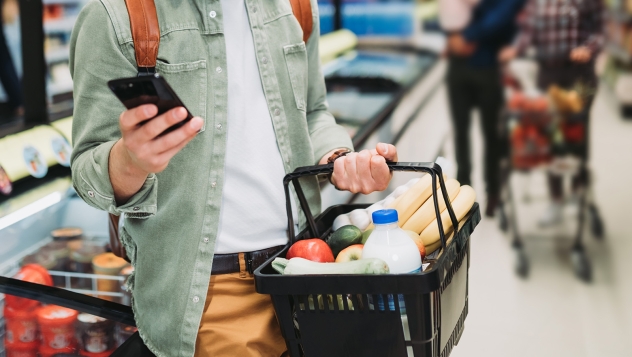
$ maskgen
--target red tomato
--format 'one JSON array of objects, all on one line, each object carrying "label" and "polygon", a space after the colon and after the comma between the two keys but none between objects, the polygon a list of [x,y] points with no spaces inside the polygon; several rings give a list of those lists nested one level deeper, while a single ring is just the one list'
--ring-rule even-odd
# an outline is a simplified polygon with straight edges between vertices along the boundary
[{"label": "red tomato", "polygon": [[292,245],[288,251],[286,257],[288,259],[299,257],[312,261],[319,262],[334,262],[334,257],[331,248],[321,239],[314,238],[312,239],[300,240]]}]

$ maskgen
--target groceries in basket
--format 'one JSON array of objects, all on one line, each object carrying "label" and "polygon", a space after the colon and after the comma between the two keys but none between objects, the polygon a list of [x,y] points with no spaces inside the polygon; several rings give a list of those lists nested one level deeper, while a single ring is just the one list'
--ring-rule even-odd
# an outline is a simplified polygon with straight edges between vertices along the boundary
[{"label": "groceries in basket", "polygon": [[[359,209],[338,216],[333,222],[333,232],[326,241],[316,238],[300,240],[293,244],[286,255],[287,259],[277,258],[273,264],[274,269],[283,275],[310,274],[398,274],[419,272],[426,254],[431,254],[442,247],[432,194],[432,177],[427,175],[421,178],[414,179],[399,187],[385,199],[365,209]],[[445,181],[445,187],[457,220],[461,222],[474,204],[476,196],[474,191],[469,185],[461,186],[457,180],[451,179]],[[454,229],[440,187],[437,191],[442,223],[446,233],[450,234]],[[386,271],[380,268],[378,262],[387,266]]]}]

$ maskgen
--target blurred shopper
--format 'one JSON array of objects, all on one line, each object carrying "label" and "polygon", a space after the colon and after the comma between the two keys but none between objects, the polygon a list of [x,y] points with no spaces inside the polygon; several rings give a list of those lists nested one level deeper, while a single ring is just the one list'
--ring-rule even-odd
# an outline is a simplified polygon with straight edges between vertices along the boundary
[{"label": "blurred shopper", "polygon": [[[17,20],[18,14],[18,5],[16,0],[9,0],[7,1],[0,1],[0,18],[2,22],[0,25],[0,80],[8,98],[8,105],[11,116],[21,115],[23,112],[23,104],[21,84],[10,53],[6,40],[4,32],[4,23],[12,23]],[[2,118],[0,118],[0,124],[2,124]]]},{"label": "blurred shopper", "polygon": [[458,167],[457,179],[463,184],[471,184],[471,164],[469,135],[472,109],[480,110],[485,146],[485,177],[488,200],[486,211],[486,216],[492,216],[499,201],[500,182],[499,165],[499,144],[498,123],[504,102],[501,72],[498,56],[501,49],[511,43],[517,30],[515,22],[517,15],[523,7],[525,0],[439,0],[442,27],[448,32],[447,52],[449,57],[449,64],[447,78],[448,91],[455,135],[456,156]]},{"label": "blurred shopper", "polygon": [[[583,107],[581,115],[585,121],[584,143],[576,153],[585,163],[588,159],[588,132],[590,112],[597,86],[597,78],[595,72],[595,58],[602,48],[604,40],[603,25],[604,6],[602,0],[530,0],[525,10],[523,27],[514,46],[503,50],[500,57],[503,62],[523,54],[530,48],[534,49],[539,68],[537,83],[539,89],[546,92],[551,85],[556,85],[564,89],[580,89],[583,93]],[[562,217],[563,184],[560,176],[549,173],[549,186],[552,202],[540,221],[541,225],[551,225],[559,222]],[[588,178],[587,171],[583,167],[573,179],[573,190],[576,191],[587,184]]]}]

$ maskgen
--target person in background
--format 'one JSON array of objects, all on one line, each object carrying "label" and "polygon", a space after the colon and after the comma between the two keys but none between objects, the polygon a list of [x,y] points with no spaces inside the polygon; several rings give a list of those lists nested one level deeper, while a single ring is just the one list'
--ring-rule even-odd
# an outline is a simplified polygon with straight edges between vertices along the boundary
[{"label": "person in background", "polygon": [[472,110],[476,108],[480,110],[485,146],[485,165],[484,174],[486,183],[487,199],[486,216],[493,216],[499,201],[500,184],[499,161],[499,144],[498,123],[504,100],[500,65],[498,59],[499,51],[512,42],[517,30],[515,19],[524,6],[525,0],[480,0],[477,5],[475,0],[440,0],[440,19],[443,29],[448,32],[447,54],[449,58],[447,78],[448,93],[455,135],[456,157],[458,168],[457,179],[463,184],[471,184],[471,166],[469,134]]},{"label": "person in background", "polygon": [[[503,50],[500,56],[500,61],[508,61],[520,55],[524,55],[529,48],[534,48],[539,70],[537,84],[542,91],[546,91],[552,84],[567,90],[582,88],[584,93],[582,115],[586,126],[584,142],[577,153],[585,163],[588,159],[588,132],[589,116],[597,85],[597,78],[594,70],[596,57],[604,43],[603,23],[604,7],[602,0],[530,0],[525,10],[523,25],[514,45]],[[544,226],[551,225],[561,221],[562,213],[563,186],[561,176],[549,173],[549,186],[552,202],[539,222]],[[573,179],[573,190],[575,191],[586,185],[588,179],[586,170],[582,169]]]},{"label": "person in background", "polygon": [[[5,23],[12,23],[16,21],[19,14],[17,1],[13,0],[2,1],[0,3],[0,18],[2,22],[0,25],[0,80],[8,98],[8,104],[10,115],[9,121],[14,116],[19,116],[23,114],[23,103],[21,83],[14,65],[6,40],[3,27]],[[0,124],[2,124],[3,119],[0,117]]]}]

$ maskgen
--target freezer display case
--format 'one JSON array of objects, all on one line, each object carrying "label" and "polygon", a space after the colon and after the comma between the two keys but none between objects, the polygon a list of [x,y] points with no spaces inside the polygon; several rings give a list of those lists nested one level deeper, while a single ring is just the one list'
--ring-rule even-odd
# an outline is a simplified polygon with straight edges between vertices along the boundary
[{"label": "freezer display case", "polygon": [[[327,98],[330,110],[338,123],[346,128],[352,138],[355,150],[374,149],[378,141],[397,145],[409,125],[414,121],[429,99],[440,85],[436,75],[439,59],[437,54],[409,47],[392,47],[361,46],[356,49],[324,65],[323,70],[328,91]],[[338,191],[328,184],[324,184],[322,188],[323,207],[356,201],[360,196]],[[390,189],[366,199],[375,202],[386,196]]]}]

